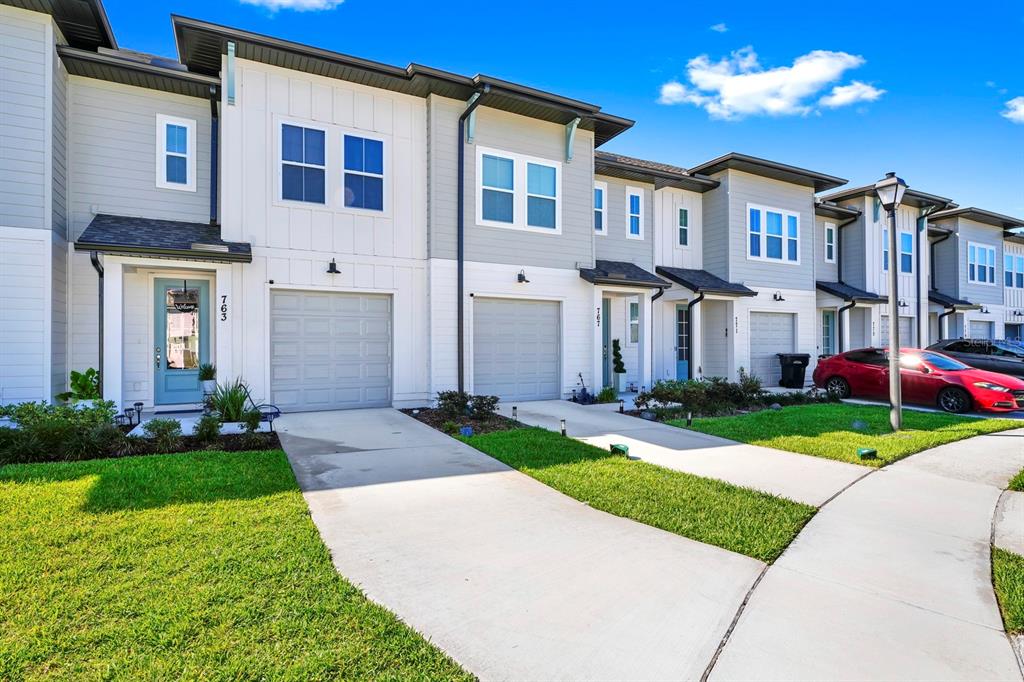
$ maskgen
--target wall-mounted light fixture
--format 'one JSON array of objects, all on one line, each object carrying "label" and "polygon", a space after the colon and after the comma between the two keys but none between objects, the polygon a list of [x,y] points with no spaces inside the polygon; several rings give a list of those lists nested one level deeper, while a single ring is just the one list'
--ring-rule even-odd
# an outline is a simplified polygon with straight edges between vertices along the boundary
[{"label": "wall-mounted light fixture", "polygon": [[901,298],[900,298],[898,302],[898,307],[903,308],[908,307],[908,305],[905,299]]},{"label": "wall-mounted light fixture", "polygon": [[991,313],[990,312],[988,308],[984,306],[982,306],[979,313],[987,315]]},{"label": "wall-mounted light fixture", "polygon": [[524,270],[522,270],[518,273],[517,278],[517,282],[520,283],[529,283],[529,281],[526,276]]},{"label": "wall-mounted light fixture", "polygon": [[326,272],[330,274],[341,274],[337,267],[336,260],[332,258],[329,264]]},{"label": "wall-mounted light fixture", "polygon": [[1021,317],[1024,316],[1024,312],[1020,310],[1017,310],[1013,311],[1013,316],[1017,317]]},{"label": "wall-mounted light fixture", "polygon": [[777,302],[783,302],[786,300],[781,293],[781,291],[776,291],[773,295],[773,300]]}]

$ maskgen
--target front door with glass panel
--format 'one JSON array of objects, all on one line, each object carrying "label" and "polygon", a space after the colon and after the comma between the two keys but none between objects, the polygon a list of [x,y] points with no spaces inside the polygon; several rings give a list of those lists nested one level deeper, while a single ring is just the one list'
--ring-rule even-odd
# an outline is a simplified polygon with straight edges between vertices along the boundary
[{"label": "front door with glass panel", "polygon": [[686,381],[689,377],[689,361],[690,351],[689,344],[690,340],[689,333],[689,311],[687,305],[676,305],[676,367],[677,379]]},{"label": "front door with glass panel", "polygon": [[836,311],[832,310],[823,310],[822,315],[821,338],[821,355],[826,356],[830,356],[836,354]]},{"label": "front door with glass panel", "polygon": [[160,405],[199,403],[203,399],[198,376],[199,365],[209,361],[209,282],[205,280],[171,279],[160,278],[155,280],[154,291],[155,295],[154,372],[154,403]]},{"label": "front door with glass panel", "polygon": [[611,341],[611,328],[610,324],[611,306],[611,300],[603,297],[602,302],[601,322],[602,340],[602,387],[612,386]]}]

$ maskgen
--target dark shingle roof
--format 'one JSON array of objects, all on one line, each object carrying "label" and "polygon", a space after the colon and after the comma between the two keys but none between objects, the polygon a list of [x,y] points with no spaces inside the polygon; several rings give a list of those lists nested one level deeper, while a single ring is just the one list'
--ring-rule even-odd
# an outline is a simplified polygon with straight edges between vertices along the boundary
[{"label": "dark shingle roof", "polygon": [[170,257],[213,262],[252,262],[251,248],[248,243],[228,242],[221,239],[219,226],[207,224],[99,214],[92,221],[75,243],[75,250],[157,257]]},{"label": "dark shingle roof", "polygon": [[649,170],[654,170],[682,175],[688,175],[687,169],[678,166],[640,159],[619,154],[602,151],[595,151],[595,161],[606,161],[619,163]]},{"label": "dark shingle roof", "polygon": [[943,306],[944,308],[967,309],[979,309],[981,306],[970,302],[966,300],[956,298],[942,293],[935,290],[930,290],[928,296],[930,302]]},{"label": "dark shingle roof", "polygon": [[580,268],[580,276],[585,280],[594,284],[636,286],[651,288],[666,288],[671,285],[651,273],[630,262],[596,260],[594,268]]},{"label": "dark shingle roof", "polygon": [[656,272],[696,293],[702,293],[724,295],[738,297],[757,296],[756,292],[743,285],[726,281],[704,270],[688,269],[658,266]]},{"label": "dark shingle roof", "polygon": [[887,300],[876,294],[862,290],[842,282],[826,282],[818,281],[816,284],[817,289],[824,292],[840,298],[845,301],[853,301],[869,303],[881,303]]},{"label": "dark shingle roof", "polygon": [[702,192],[718,187],[720,183],[707,177],[691,174],[684,168],[677,166],[596,150],[594,155],[595,175],[615,177],[622,179],[655,184],[656,188],[667,187],[676,187],[693,191]]}]

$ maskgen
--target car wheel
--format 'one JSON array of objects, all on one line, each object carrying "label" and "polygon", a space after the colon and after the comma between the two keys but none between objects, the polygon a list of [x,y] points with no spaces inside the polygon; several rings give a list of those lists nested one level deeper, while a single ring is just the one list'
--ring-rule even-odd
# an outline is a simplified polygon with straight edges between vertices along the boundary
[{"label": "car wheel", "polygon": [[946,388],[941,391],[938,396],[938,405],[942,410],[952,413],[960,413],[967,412],[971,407],[972,402],[968,393],[962,389],[956,388]]},{"label": "car wheel", "polygon": [[825,383],[825,388],[828,392],[837,396],[842,399],[848,398],[851,392],[849,383],[844,378],[837,376],[832,376]]}]

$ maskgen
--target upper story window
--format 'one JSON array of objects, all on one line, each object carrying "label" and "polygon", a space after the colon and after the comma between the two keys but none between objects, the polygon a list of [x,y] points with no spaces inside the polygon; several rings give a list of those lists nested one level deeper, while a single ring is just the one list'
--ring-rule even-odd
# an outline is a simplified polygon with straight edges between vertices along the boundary
[{"label": "upper story window", "polygon": [[1024,256],[1014,256],[1009,254],[1004,256],[1004,286],[1010,288],[1024,288]]},{"label": "upper story window", "polygon": [[884,228],[882,230],[882,245],[883,267],[884,272],[889,270],[889,233],[888,229]]},{"label": "upper story window", "polygon": [[996,252],[993,247],[972,243],[968,243],[968,282],[979,284],[996,284],[995,274]]},{"label": "upper story window", "polygon": [[384,211],[384,145],[381,140],[346,134],[344,138],[344,207],[363,209],[374,211]]},{"label": "upper story window", "polygon": [[836,224],[826,222],[824,225],[824,259],[826,263],[836,263]]},{"label": "upper story window", "polygon": [[486,149],[477,147],[477,222],[489,226],[518,228],[549,233],[561,231],[561,164],[513,153]]},{"label": "upper story window", "polygon": [[913,273],[913,234],[901,231],[900,236],[900,271],[903,273]]},{"label": "upper story window", "polygon": [[643,191],[636,188],[627,188],[627,226],[628,228],[627,237],[633,239],[643,239]]},{"label": "upper story window", "polygon": [[156,187],[163,189],[172,189],[186,191],[196,191],[196,142],[195,137],[196,121],[189,119],[183,119],[158,115],[156,135]]},{"label": "upper story window", "polygon": [[785,210],[748,205],[748,259],[768,260],[794,264],[799,263],[799,215]]},{"label": "upper story window", "polygon": [[326,204],[326,130],[282,123],[281,130],[280,155],[281,179],[281,196],[282,200]]},{"label": "upper story window", "polygon": [[689,230],[688,209],[684,208],[678,208],[678,234],[677,245],[687,247],[689,244],[688,234]]},{"label": "upper story window", "polygon": [[635,301],[631,301],[628,305],[629,342],[631,344],[637,344],[639,341],[639,302]]},{"label": "upper story window", "polygon": [[608,189],[607,188],[607,183],[603,182],[594,182],[594,229],[596,233],[603,234],[607,234],[606,221],[606,206]]}]

